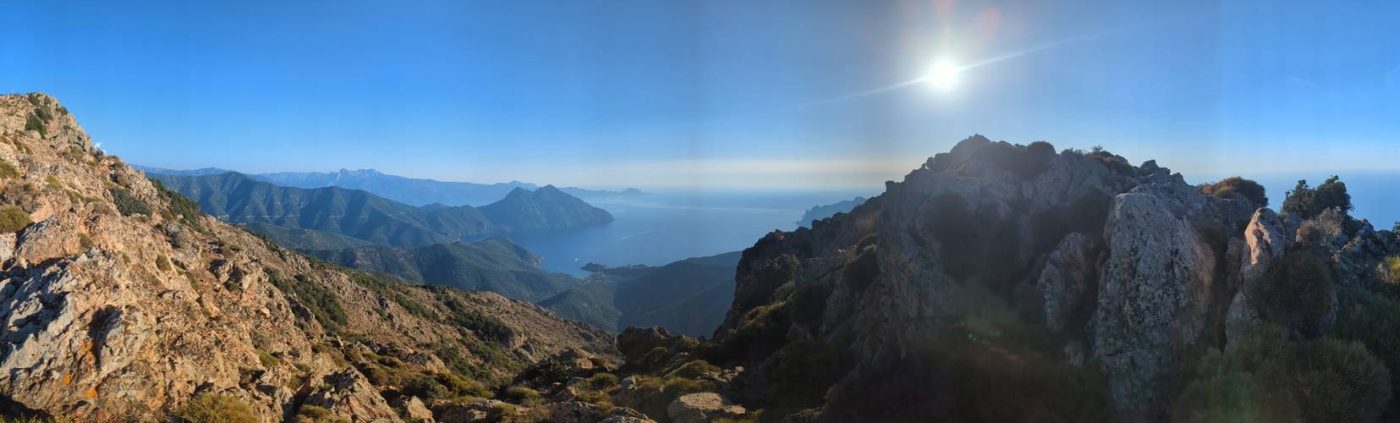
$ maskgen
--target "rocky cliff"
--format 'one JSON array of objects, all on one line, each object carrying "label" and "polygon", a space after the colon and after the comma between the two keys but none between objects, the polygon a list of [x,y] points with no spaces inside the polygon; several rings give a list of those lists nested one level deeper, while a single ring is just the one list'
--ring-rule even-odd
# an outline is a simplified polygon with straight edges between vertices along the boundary
[{"label": "rocky cliff", "polygon": [[339,417],[353,421],[400,421],[461,412],[461,398],[485,397],[535,363],[564,352],[592,351],[603,363],[609,355],[611,338],[596,330],[561,320],[536,306],[490,294],[416,287],[311,261],[200,213],[194,204],[155,185],[119,160],[98,150],[64,107],[43,94],[0,96],[0,324],[0,401],[6,414],[48,415],[79,421],[163,421],[171,414],[188,418],[212,415],[226,421],[274,421]]},{"label": "rocky cliff", "polygon": [[[1105,150],[1057,152],[1049,143],[1015,145],[974,136],[932,159],[853,211],[789,232],[773,232],[745,251],[737,270],[735,300],[714,340],[687,350],[725,368],[748,369],[718,390],[765,416],[828,421],[1219,420],[1374,420],[1391,404],[1389,366],[1397,365],[1394,336],[1379,334],[1400,326],[1392,280],[1386,262],[1397,264],[1395,235],[1347,217],[1341,204],[1315,216],[1279,215],[1232,187],[1198,187],[1151,161],[1135,166]],[[624,333],[621,344],[637,343],[637,333]]]}]

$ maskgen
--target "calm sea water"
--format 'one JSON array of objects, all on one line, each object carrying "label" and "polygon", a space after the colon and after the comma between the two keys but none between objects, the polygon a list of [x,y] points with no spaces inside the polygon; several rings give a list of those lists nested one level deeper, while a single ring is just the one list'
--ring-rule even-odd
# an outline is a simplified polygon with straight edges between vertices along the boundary
[{"label": "calm sea water", "polygon": [[633,264],[660,265],[687,258],[713,255],[748,248],[764,235],[775,230],[793,230],[805,210],[816,205],[832,203],[868,193],[834,192],[794,193],[753,192],[743,193],[701,192],[673,192],[653,193],[635,201],[594,203],[613,214],[615,221],[609,224],[547,234],[513,234],[506,236],[544,258],[543,267],[551,271],[580,275],[587,274],[579,268],[590,262],[614,266]]}]

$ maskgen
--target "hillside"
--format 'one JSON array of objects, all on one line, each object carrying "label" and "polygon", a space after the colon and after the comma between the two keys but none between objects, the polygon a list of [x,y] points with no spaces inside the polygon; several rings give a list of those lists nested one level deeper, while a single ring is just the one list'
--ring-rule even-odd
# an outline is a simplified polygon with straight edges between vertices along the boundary
[{"label": "hillside", "polygon": [[496,231],[497,227],[478,211],[470,207],[446,208],[427,212],[362,191],[334,187],[311,189],[281,187],[236,173],[198,176],[152,175],[169,188],[194,200],[204,212],[229,222],[244,224],[264,224],[293,229],[304,229],[346,236],[378,244],[402,246],[420,246],[454,241],[459,238],[482,235]]},{"label": "hillside", "polygon": [[[160,188],[115,157],[98,151],[67,110],[47,95],[0,96],[0,300],[0,340],[7,346],[0,354],[0,394],[6,415],[58,416],[71,421],[167,421],[171,414],[212,413],[228,420],[284,421],[298,417],[360,421],[399,421],[411,415],[467,413],[472,398],[489,397],[535,364],[558,354],[592,351],[603,365],[611,353],[611,338],[597,330],[561,320],[536,306],[491,294],[414,286],[312,261],[200,213],[193,203]],[[550,420],[550,405],[534,405],[509,412]]]},{"label": "hillside", "polygon": [[519,230],[556,230],[610,222],[612,215],[550,186],[532,192],[518,189],[500,201],[481,208],[435,204],[417,207],[390,200],[365,191],[331,187],[308,189],[278,186],[235,172],[209,175],[183,176],[164,174],[149,175],[170,188],[195,200],[203,211],[229,222],[245,225],[286,247],[302,250],[342,249],[361,245],[354,240],[372,244],[410,248],[449,243]]},{"label": "hillside", "polygon": [[607,211],[595,207],[550,185],[533,191],[517,188],[513,190],[503,199],[480,208],[481,212],[493,222],[506,230],[515,231],[533,231],[571,228],[612,222],[613,218]]},{"label": "hillside", "polygon": [[574,287],[579,282],[568,275],[547,273],[537,267],[538,257],[505,239],[495,238],[473,243],[437,244],[409,249],[380,246],[369,246],[340,250],[308,251],[308,255],[354,269],[393,275],[414,281],[466,290],[495,292],[508,297],[528,301],[539,301]]},{"label": "hillside", "polygon": [[600,268],[581,285],[538,303],[564,317],[578,320],[615,333],[629,326],[640,327],[662,326],[674,333],[698,337],[709,337],[723,320],[734,295],[734,269],[741,255],[736,252],[707,257],[686,259],[660,266],[630,266],[618,268]]}]

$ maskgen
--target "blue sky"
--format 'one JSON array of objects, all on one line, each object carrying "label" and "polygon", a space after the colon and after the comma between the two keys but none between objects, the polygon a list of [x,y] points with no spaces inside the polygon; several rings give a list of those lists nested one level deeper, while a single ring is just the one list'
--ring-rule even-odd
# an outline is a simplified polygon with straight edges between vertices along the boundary
[{"label": "blue sky", "polygon": [[[1303,2],[1241,1],[1119,2],[917,0],[913,1],[464,1],[16,2],[6,5],[6,25],[0,25],[0,92],[45,91],[64,101],[103,148],[132,162],[172,168],[215,166],[252,172],[370,168],[411,176],[486,182],[512,180],[601,187],[877,188],[973,133],[1020,143],[1045,139],[1063,148],[1102,145],[1135,161],[1152,158],[1179,171],[1204,175],[1400,170],[1400,8],[1400,1]],[[922,77],[941,59],[964,66],[1000,57],[1006,59],[963,69],[955,86],[943,91],[921,83],[855,96]]]}]

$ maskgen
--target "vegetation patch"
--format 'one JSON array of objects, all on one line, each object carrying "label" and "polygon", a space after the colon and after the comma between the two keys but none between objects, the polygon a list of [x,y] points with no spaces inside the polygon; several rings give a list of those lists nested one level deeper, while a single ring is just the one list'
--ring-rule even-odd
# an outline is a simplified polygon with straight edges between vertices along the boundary
[{"label": "vegetation patch", "polygon": [[1304,219],[1309,219],[1317,216],[1328,210],[1333,210],[1345,214],[1353,208],[1346,186],[1338,177],[1334,175],[1315,188],[1311,188],[1306,180],[1299,180],[1293,190],[1287,193],[1281,209],[1285,213],[1292,214]]},{"label": "vegetation patch", "polygon": [[172,413],[172,416],[185,423],[259,423],[259,419],[246,404],[234,397],[222,394],[203,393],[198,395]]},{"label": "vegetation patch", "polygon": [[32,223],[30,219],[29,214],[18,207],[13,205],[4,205],[0,207],[0,233],[12,233],[20,231]]},{"label": "vegetation patch", "polygon": [[1220,198],[1230,198],[1237,194],[1242,196],[1246,199],[1256,208],[1263,207],[1267,207],[1268,203],[1265,188],[1255,181],[1243,178],[1238,176],[1234,176],[1222,180],[1217,183],[1203,186],[1202,190],[1205,194]]},{"label": "vegetation patch", "polygon": [[47,129],[43,120],[38,115],[31,114],[26,118],[25,130],[33,130],[38,132],[43,137],[47,137]]},{"label": "vegetation patch", "polygon": [[8,162],[0,159],[0,179],[6,179],[15,178],[20,175],[16,167]]},{"label": "vegetation patch", "polygon": [[1286,252],[1281,261],[1268,269],[1265,279],[1251,290],[1250,297],[1258,306],[1264,318],[1281,325],[1294,335],[1313,337],[1320,335],[1322,330],[1321,321],[1331,310],[1334,294],[1334,279],[1326,253],[1318,248],[1293,248]]},{"label": "vegetation patch", "polygon": [[268,268],[266,272],[270,282],[289,297],[293,298],[311,313],[314,318],[328,331],[333,332],[338,331],[348,320],[346,315],[338,299],[333,292],[308,279],[303,275],[296,275],[295,280],[289,281],[274,269]]},{"label": "vegetation patch", "polygon": [[197,229],[201,228],[199,218],[202,213],[198,204],[186,197],[165,187],[163,183],[156,179],[150,179],[160,196],[167,205],[170,215],[174,217],[181,222]]},{"label": "vegetation patch", "polygon": [[[1249,327],[1223,351],[1214,351],[1203,358],[1195,381],[1184,389],[1173,406],[1178,418],[1190,421],[1196,416],[1211,421],[1376,421],[1391,396],[1390,374],[1386,367],[1361,344],[1329,338],[1301,341],[1288,341],[1283,328],[1271,325]],[[1220,416],[1226,420],[1212,420]]]},{"label": "vegetation patch", "polygon": [[115,205],[120,213],[125,216],[140,215],[150,215],[151,210],[149,205],[132,194],[126,189],[113,187],[108,190],[113,197]]}]

